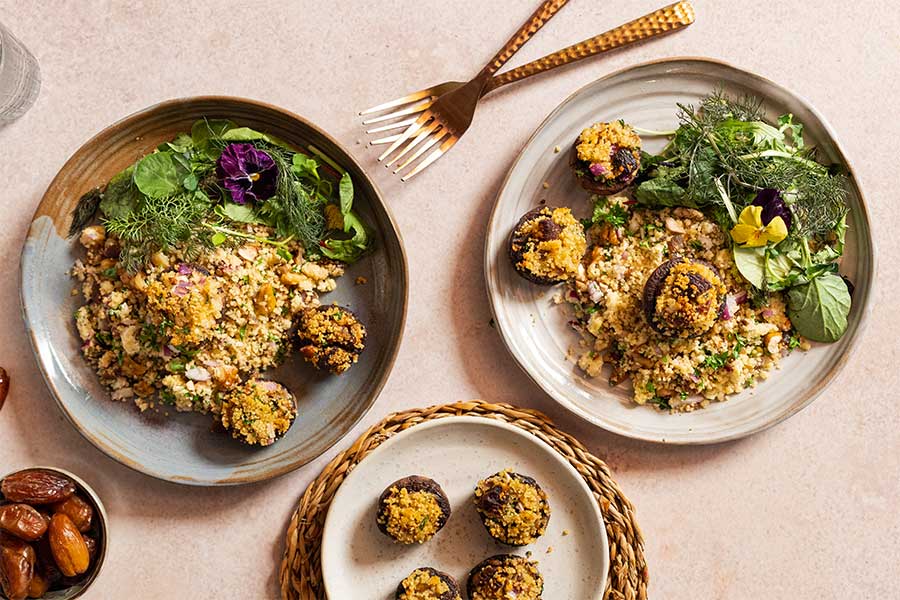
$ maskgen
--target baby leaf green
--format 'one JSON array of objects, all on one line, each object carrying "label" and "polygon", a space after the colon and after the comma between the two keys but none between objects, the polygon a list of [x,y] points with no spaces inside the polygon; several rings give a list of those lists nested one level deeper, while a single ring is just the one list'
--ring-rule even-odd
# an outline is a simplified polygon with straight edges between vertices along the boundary
[{"label": "baby leaf green", "polygon": [[339,185],[339,190],[340,208],[342,215],[347,215],[351,210],[353,203],[354,190],[352,181],[349,174],[345,172],[342,176]]},{"label": "baby leaf green", "polygon": [[134,177],[134,182],[138,189],[148,197],[159,198],[172,195],[180,189],[185,175],[184,171],[173,159],[171,152],[158,152],[145,157],[135,166]]},{"label": "baby leaf green", "polygon": [[830,343],[838,340],[847,328],[851,299],[847,286],[840,276],[833,273],[826,273],[807,283],[791,288],[788,292],[788,315],[799,334],[813,341]]}]

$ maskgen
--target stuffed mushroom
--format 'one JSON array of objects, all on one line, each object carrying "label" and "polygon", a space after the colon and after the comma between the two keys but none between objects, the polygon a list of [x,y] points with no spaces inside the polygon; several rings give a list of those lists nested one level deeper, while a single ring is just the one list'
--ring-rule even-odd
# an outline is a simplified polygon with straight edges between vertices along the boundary
[{"label": "stuffed mushroom", "polygon": [[543,590],[543,579],[537,567],[537,563],[516,555],[496,555],[485,560],[472,569],[468,576],[466,588],[469,600],[507,600],[511,598],[518,600],[540,600]]},{"label": "stuffed mushroom", "polygon": [[297,405],[294,396],[283,386],[277,382],[260,379],[252,379],[233,388],[222,397],[219,417],[224,428],[232,433],[233,437],[250,445],[268,446],[284,435],[294,422],[297,414]]},{"label": "stuffed mushroom", "polygon": [[341,374],[350,368],[358,359],[365,346],[366,329],[353,312],[336,304],[306,309],[300,316],[298,335],[300,342],[300,354],[317,369],[329,371],[334,374]]},{"label": "stuffed mushroom", "polygon": [[401,581],[396,590],[395,600],[461,600],[460,592],[458,584],[450,575],[430,567],[422,567],[414,570],[411,574]]},{"label": "stuffed mushroom", "polygon": [[378,500],[376,523],[380,531],[401,544],[423,543],[429,540],[445,525],[451,514],[449,500],[440,485],[432,479],[418,475],[414,475],[398,480],[387,487]]},{"label": "stuffed mushroom", "polygon": [[546,493],[533,478],[512,471],[504,470],[478,482],[474,492],[476,509],[489,535],[499,542],[514,546],[521,546],[533,543],[545,532],[550,516],[550,506]]},{"label": "stuffed mushroom", "polygon": [[569,280],[575,276],[587,248],[587,244],[583,226],[572,214],[569,208],[540,207],[526,213],[519,221],[512,233],[509,244],[509,256],[517,272],[534,283],[550,285]]},{"label": "stuffed mushroom", "polygon": [[620,191],[632,183],[640,170],[641,150],[641,140],[633,128],[622,121],[598,122],[583,130],[575,142],[571,163],[572,167],[581,186],[590,192],[602,195],[610,195]]},{"label": "stuffed mushroom", "polygon": [[678,256],[664,263],[651,274],[644,286],[642,304],[646,320],[652,329],[668,337],[688,338],[700,335],[711,329],[721,315],[726,298],[727,290],[716,269],[708,263]]}]

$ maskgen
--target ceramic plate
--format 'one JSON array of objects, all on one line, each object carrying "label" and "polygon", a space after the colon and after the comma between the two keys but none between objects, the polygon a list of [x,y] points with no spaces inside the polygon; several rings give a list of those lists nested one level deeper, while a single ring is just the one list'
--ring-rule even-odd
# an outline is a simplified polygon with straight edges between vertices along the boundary
[{"label": "ceramic plate", "polygon": [[[223,97],[202,97],[165,102],[135,114],[102,131],[78,150],[51,183],[36,212],[23,251],[21,266],[21,291],[26,326],[46,382],[65,415],[88,440],[111,457],[135,469],[158,478],[195,485],[226,485],[262,480],[287,472],[315,458],[337,441],[364,415],[382,388],[399,347],[406,311],[408,274],[402,243],[392,218],[373,183],[345,150],[319,128],[284,110],[253,101]],[[299,397],[298,419],[283,439],[265,449],[252,449],[210,429],[210,417],[185,413],[168,418],[139,414],[132,403],[113,402],[81,355],[80,344],[72,316],[81,299],[70,294],[76,283],[67,273],[82,251],[76,240],[66,239],[72,209],[82,194],[107,182],[112,176],[181,131],[189,131],[192,123],[202,117],[234,119],[237,123],[276,135],[300,147],[314,144],[352,174],[356,193],[355,207],[376,230],[377,251],[349,267],[334,292],[321,296],[324,302],[337,302],[353,309],[368,327],[367,347],[358,364],[340,377],[318,374],[295,355],[278,369],[266,372],[283,383]],[[365,276],[367,285],[354,285],[354,279]]]},{"label": "ceramic plate", "polygon": [[[501,187],[487,231],[485,265],[488,292],[497,325],[508,348],[523,370],[556,401],[594,424],[622,435],[652,441],[683,444],[716,442],[742,437],[780,422],[809,404],[832,381],[848,358],[870,307],[874,267],[874,254],[866,210],[859,187],[829,126],[806,101],[771,81],[722,63],[701,59],[671,59],[642,64],[607,76],[585,87],[564,101],[544,122],[524,148]],[[578,336],[566,323],[572,317],[568,309],[551,303],[557,288],[536,286],[517,276],[508,258],[506,247],[511,230],[521,215],[545,200],[548,205],[571,206],[579,217],[588,216],[588,195],[577,185],[568,165],[568,152],[554,153],[554,147],[568,149],[581,130],[594,122],[621,119],[646,129],[671,130],[677,126],[676,103],[695,104],[719,85],[730,94],[749,94],[762,99],[768,119],[789,112],[805,125],[804,138],[818,147],[820,159],[844,165],[851,172],[849,188],[850,228],[841,271],[856,285],[848,330],[838,343],[816,346],[808,352],[796,352],[782,362],[782,367],[756,388],[696,412],[674,415],[630,403],[631,389],[625,385],[612,388],[607,384],[608,371],[592,381],[581,374],[567,352],[577,346]],[[659,152],[666,140],[646,138],[644,146],[650,152]]]},{"label": "ceramic plate", "polygon": [[[325,588],[330,599],[392,600],[398,583],[419,566],[431,566],[455,577],[463,590],[468,571],[488,556],[503,553],[524,554],[530,550],[545,580],[544,598],[575,600],[601,599],[610,562],[606,531],[597,503],[583,479],[564,458],[533,435],[500,421],[476,417],[452,417],[419,424],[386,441],[355,467],[336,493],[327,514],[322,545],[322,566]],[[546,533],[534,544],[521,548],[512,548],[493,541],[483,527],[473,505],[473,489],[479,480],[507,467],[535,478],[548,495],[552,513]],[[444,528],[428,543],[410,546],[396,544],[378,530],[375,521],[377,498],[390,483],[413,473],[431,477],[443,487],[450,501],[452,514]]]}]

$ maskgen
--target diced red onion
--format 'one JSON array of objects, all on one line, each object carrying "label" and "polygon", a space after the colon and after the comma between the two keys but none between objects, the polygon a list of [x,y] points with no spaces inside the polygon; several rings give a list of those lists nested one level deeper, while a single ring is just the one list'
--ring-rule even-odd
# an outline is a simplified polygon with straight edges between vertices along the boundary
[{"label": "diced red onion", "polygon": [[595,176],[599,176],[604,174],[608,170],[604,166],[598,163],[591,163],[589,167],[590,172]]},{"label": "diced red onion", "polygon": [[181,263],[178,268],[178,273],[182,275],[188,275],[192,273],[193,271],[191,267],[187,264],[185,263]]},{"label": "diced red onion", "polygon": [[773,310],[768,308],[763,310],[761,314],[762,314],[763,318],[771,318],[775,314]]}]

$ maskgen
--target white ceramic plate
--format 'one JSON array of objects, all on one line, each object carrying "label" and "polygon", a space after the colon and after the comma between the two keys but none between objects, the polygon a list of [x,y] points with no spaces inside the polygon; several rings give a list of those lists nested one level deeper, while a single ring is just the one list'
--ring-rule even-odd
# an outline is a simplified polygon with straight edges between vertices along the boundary
[{"label": "white ceramic plate", "polygon": [[[497,326],[507,347],[524,371],[557,402],[598,426],[623,435],[651,441],[684,444],[709,443],[739,438],[776,424],[805,407],[832,381],[851,353],[871,304],[874,265],[874,253],[866,211],[858,185],[829,127],[804,99],[765,79],[730,66],[705,59],[684,58],[655,61],[614,73],[586,86],[565,100],[542,124],[525,147],[502,185],[488,227],[485,262],[487,288]],[[590,196],[577,185],[568,165],[568,150],[579,132],[593,122],[620,119],[645,129],[670,130],[677,126],[676,103],[695,104],[719,85],[730,94],[749,94],[762,99],[768,119],[789,112],[805,125],[804,138],[818,147],[820,160],[842,164],[850,171],[850,227],[841,271],[856,284],[848,330],[838,343],[816,346],[807,353],[796,352],[782,362],[782,368],[756,388],[692,413],[674,415],[630,403],[632,389],[624,384],[612,389],[607,383],[608,371],[592,381],[579,371],[568,351],[577,347],[578,336],[567,324],[570,309],[551,303],[557,288],[534,285],[517,276],[507,256],[507,238],[519,217],[545,200],[548,205],[572,207],[578,217],[588,216]],[[644,149],[657,153],[665,143],[664,138],[645,138]]]},{"label": "white ceramic plate", "polygon": [[[545,580],[544,599],[589,600],[601,599],[609,567],[609,553],[605,527],[596,501],[583,479],[566,460],[537,437],[499,421],[477,417],[452,417],[419,424],[386,441],[356,466],[337,492],[326,517],[321,556],[325,589],[330,600],[393,600],[397,584],[417,567],[430,566],[454,576],[464,591],[467,572],[486,557],[502,553],[524,554],[530,550]],[[552,512],[547,531],[536,543],[522,548],[512,548],[493,541],[484,529],[473,505],[473,490],[478,480],[507,467],[535,478],[548,495]],[[375,519],[377,498],[393,482],[412,473],[431,477],[441,485],[450,499],[452,514],[444,528],[431,540],[421,545],[405,546],[394,543],[377,529]]]}]

